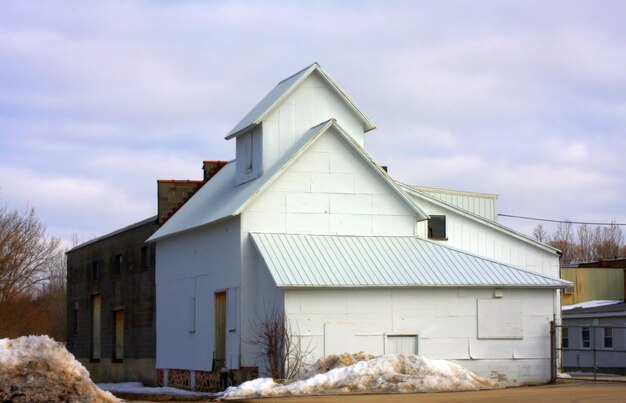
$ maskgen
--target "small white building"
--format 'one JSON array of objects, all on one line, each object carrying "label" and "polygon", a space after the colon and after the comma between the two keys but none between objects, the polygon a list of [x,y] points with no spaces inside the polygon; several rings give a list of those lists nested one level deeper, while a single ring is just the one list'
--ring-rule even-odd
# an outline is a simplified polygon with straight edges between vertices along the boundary
[{"label": "small white building", "polygon": [[297,337],[311,349],[310,360],[334,353],[363,351],[372,354],[411,353],[456,361],[483,376],[499,380],[506,385],[548,382],[550,375],[549,322],[560,315],[558,289],[570,284],[558,279],[559,252],[496,223],[496,196],[408,186],[395,181],[364,151],[364,135],[376,127],[346,93],[316,63],[278,83],[225,138],[236,140],[236,156],[204,186],[149,239],[156,242],[157,366],[166,383],[183,376],[192,388],[204,373],[220,367],[235,371],[266,371],[255,343],[254,325],[270,306],[284,313]]}]

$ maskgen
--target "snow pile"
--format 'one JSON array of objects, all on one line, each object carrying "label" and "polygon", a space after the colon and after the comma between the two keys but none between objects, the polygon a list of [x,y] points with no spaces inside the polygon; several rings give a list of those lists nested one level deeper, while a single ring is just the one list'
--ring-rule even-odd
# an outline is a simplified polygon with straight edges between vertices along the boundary
[{"label": "snow pile", "polygon": [[146,387],[140,382],[124,382],[120,383],[98,383],[97,385],[100,389],[112,392],[119,393],[141,395],[157,395],[180,396],[209,396],[212,394],[206,393],[189,391],[170,387]]},{"label": "snow pile", "polygon": [[465,391],[500,388],[497,383],[480,377],[460,366],[445,360],[433,360],[414,355],[390,355],[356,363],[350,366],[336,368],[324,373],[286,385],[277,384],[270,378],[261,378],[244,383],[237,387],[230,387],[220,394],[222,398],[242,398],[329,393],[364,392],[426,392]]},{"label": "snow pile", "polygon": [[111,393],[100,390],[91,380],[88,372],[63,345],[46,336],[25,336],[15,339],[0,339],[0,401],[23,402],[46,402],[55,401],[78,402],[94,401],[103,402],[120,402]]},{"label": "snow pile", "polygon": [[312,372],[309,376],[327,372],[332,369],[350,366],[362,361],[367,361],[376,358],[374,355],[370,355],[363,352],[360,352],[355,354],[345,353],[338,355],[330,355],[319,360],[312,366]]},{"label": "snow pile", "polygon": [[562,306],[562,311],[578,308],[590,308],[603,306],[617,304],[623,302],[622,300],[591,300],[593,301],[588,301],[575,304]]}]

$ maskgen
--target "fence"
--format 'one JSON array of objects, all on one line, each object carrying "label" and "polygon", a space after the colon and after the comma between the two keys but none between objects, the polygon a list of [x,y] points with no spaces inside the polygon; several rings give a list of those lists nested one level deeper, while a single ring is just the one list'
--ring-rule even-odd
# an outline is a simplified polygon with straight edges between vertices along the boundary
[{"label": "fence", "polygon": [[621,381],[626,382],[626,377],[614,377],[610,375],[626,375],[626,326],[617,326],[605,324],[590,325],[586,324],[565,324],[557,325],[551,321],[550,326],[551,354],[552,362],[551,371],[552,381],[556,380],[558,371],[567,373],[574,379],[613,381]]}]

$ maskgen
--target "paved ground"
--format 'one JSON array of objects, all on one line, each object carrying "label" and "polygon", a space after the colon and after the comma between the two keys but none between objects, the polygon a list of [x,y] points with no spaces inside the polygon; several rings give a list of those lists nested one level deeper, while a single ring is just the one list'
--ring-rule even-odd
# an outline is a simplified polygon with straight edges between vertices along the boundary
[{"label": "paved ground", "polygon": [[[255,399],[244,400],[248,402],[271,403],[324,403],[337,402],[368,403],[383,402],[388,403],[441,402],[479,402],[483,403],[496,402],[541,402],[545,403],[552,402],[626,402],[626,383],[618,382],[601,382],[565,381],[554,385],[548,385],[512,388],[499,390],[470,392],[430,393],[408,394],[390,394],[314,396]],[[138,403],[148,401],[144,400],[131,400],[127,397],[126,401]]]}]

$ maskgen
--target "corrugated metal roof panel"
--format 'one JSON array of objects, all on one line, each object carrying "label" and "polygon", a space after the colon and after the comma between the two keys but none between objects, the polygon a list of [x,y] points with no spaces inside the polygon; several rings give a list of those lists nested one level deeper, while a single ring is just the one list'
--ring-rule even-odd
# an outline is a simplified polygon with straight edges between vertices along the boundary
[{"label": "corrugated metal roof panel", "polygon": [[569,282],[494,261],[417,237],[399,236],[358,236],[251,233],[252,239],[279,287],[378,287],[391,286],[396,287],[411,286],[434,287],[440,286],[457,287],[530,287],[565,288]]}]

